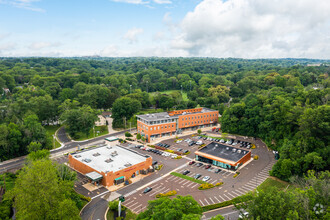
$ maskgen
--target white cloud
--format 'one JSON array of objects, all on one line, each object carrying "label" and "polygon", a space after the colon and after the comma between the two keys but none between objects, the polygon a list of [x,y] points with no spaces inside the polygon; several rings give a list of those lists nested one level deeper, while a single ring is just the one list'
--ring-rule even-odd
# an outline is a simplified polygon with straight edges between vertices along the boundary
[{"label": "white cloud", "polygon": [[328,14],[330,10],[330,5],[327,0],[320,0],[316,2],[309,0],[276,0],[272,1],[254,0],[204,0],[195,7],[194,11],[187,13],[181,23],[179,24],[180,32],[173,37],[171,44],[172,48],[185,50],[191,56],[239,57],[249,58],[270,57],[299,57],[322,58],[330,58],[330,18]]},{"label": "white cloud", "polygon": [[118,2],[126,3],[133,4],[148,4],[149,2],[150,1],[138,0],[113,0],[111,1]]},{"label": "white cloud", "polygon": [[10,37],[10,33],[3,33],[1,34],[0,32],[0,40],[2,40],[8,37],[9,35]]},{"label": "white cloud", "polygon": [[135,43],[138,41],[138,35],[142,34],[145,31],[141,28],[133,28],[129,30],[128,30],[124,36],[124,39],[128,40],[130,44]]},{"label": "white cloud", "polygon": [[29,47],[29,49],[34,50],[40,50],[46,48],[57,47],[61,45],[61,44],[57,42],[53,43],[49,42],[34,42],[36,43],[32,43]]},{"label": "white cloud", "polygon": [[0,52],[3,51],[5,51],[6,49],[6,51],[15,49],[16,48],[16,44],[14,43],[9,42],[9,43],[0,44]]},{"label": "white cloud", "polygon": [[168,0],[153,0],[155,3],[160,4],[172,4],[172,1]]},{"label": "white cloud", "polygon": [[15,7],[24,9],[39,12],[45,12],[45,10],[41,8],[35,7],[33,4],[33,3],[41,1],[42,0],[0,0],[0,4],[4,4],[11,5]]}]

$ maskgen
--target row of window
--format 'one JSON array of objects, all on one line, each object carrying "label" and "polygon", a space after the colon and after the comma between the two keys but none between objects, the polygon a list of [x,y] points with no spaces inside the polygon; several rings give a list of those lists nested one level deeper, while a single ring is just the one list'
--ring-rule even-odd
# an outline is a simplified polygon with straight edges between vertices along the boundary
[{"label": "row of window", "polygon": [[[159,126],[158,127],[156,126],[155,125],[154,130],[159,130],[165,128],[166,129],[171,127],[174,128],[174,124],[171,125]],[[142,125],[142,128],[143,128],[148,131],[148,127],[144,125]],[[138,131],[142,131],[143,133],[143,130],[141,129],[138,129]],[[151,132],[153,129],[153,127],[151,127],[150,130]]]},{"label": "row of window", "polygon": [[192,125],[196,125],[204,122],[205,123],[210,123],[210,120],[208,119],[206,120],[205,120],[194,122],[196,121],[190,122],[182,123],[182,127],[185,126],[186,126],[189,125],[187,126]]},{"label": "row of window", "polygon": [[148,121],[138,118],[138,120],[148,125],[152,125],[159,124],[168,123],[175,122],[175,119],[167,119],[155,121]]},{"label": "row of window", "polygon": [[199,119],[211,117],[215,117],[217,115],[215,114],[208,114],[208,115],[194,116],[191,117],[189,116],[182,118],[182,120]]}]

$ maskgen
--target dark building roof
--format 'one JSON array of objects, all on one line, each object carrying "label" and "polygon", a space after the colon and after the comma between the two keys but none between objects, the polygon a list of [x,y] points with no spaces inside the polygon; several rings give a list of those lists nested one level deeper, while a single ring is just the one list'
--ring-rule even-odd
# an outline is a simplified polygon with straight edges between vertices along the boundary
[{"label": "dark building roof", "polygon": [[236,148],[231,146],[227,146],[219,143],[213,142],[196,152],[199,152],[211,155],[217,157],[232,161],[236,162],[249,152],[248,150],[244,150],[239,148]]}]

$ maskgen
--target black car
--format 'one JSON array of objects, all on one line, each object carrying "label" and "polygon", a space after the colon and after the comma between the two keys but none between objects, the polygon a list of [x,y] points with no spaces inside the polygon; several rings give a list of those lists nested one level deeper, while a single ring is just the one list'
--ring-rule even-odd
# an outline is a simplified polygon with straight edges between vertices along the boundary
[{"label": "black car", "polygon": [[197,174],[193,177],[196,179],[200,178],[201,176],[201,174]]},{"label": "black car", "polygon": [[156,165],[158,162],[157,161],[153,161],[152,164],[152,165]]},{"label": "black car", "polygon": [[204,137],[203,140],[206,140],[207,138],[208,137]]},{"label": "black car", "polygon": [[180,148],[176,151],[182,151],[184,149]]},{"label": "black car", "polygon": [[147,193],[151,191],[153,189],[151,187],[147,187],[143,192],[143,193]]},{"label": "black car", "polygon": [[200,167],[204,164],[203,163],[199,163],[195,166]]},{"label": "black car", "polygon": [[182,152],[185,153],[185,154],[189,152],[189,150],[186,150]]},{"label": "black car", "polygon": [[215,169],[214,173],[219,173],[221,170],[222,169]]},{"label": "black car", "polygon": [[191,172],[189,170],[185,170],[185,172],[184,170],[182,174],[185,175],[189,174]]}]

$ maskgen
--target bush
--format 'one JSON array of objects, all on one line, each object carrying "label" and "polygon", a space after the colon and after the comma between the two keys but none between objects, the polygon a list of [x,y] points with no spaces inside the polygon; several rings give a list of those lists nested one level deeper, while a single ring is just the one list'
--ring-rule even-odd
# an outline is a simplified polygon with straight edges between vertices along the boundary
[{"label": "bush", "polygon": [[167,150],[169,149],[165,150],[165,151],[170,153],[174,153],[174,151],[172,150]]},{"label": "bush", "polygon": [[241,172],[236,172],[233,177],[234,178],[236,178],[240,173]]},{"label": "bush", "polygon": [[141,139],[141,135],[142,134],[138,133],[136,135],[137,140],[140,140]]},{"label": "bush", "polygon": [[183,156],[178,156],[174,159],[181,159],[182,157]]},{"label": "bush", "polygon": [[219,182],[215,184],[215,186],[219,186],[223,185],[223,182]]},{"label": "bush", "polygon": [[129,138],[124,139],[128,141],[133,141],[133,139]]},{"label": "bush", "polygon": [[159,164],[161,165],[156,166],[156,170],[161,170],[163,166],[163,164]]},{"label": "bush", "polygon": [[200,190],[204,190],[209,189],[214,187],[214,185],[210,183],[203,183],[205,184],[201,184],[198,188]]},{"label": "bush", "polygon": [[254,157],[254,160],[258,160],[259,158],[258,154],[257,156],[256,154]]},{"label": "bush", "polygon": [[203,133],[202,132],[201,129],[198,129],[197,132],[199,134]]},{"label": "bush", "polygon": [[251,148],[251,149],[255,149],[257,147],[253,144]]},{"label": "bush", "polygon": [[156,197],[156,198],[167,197],[172,196],[177,194],[177,191],[175,190],[171,190],[173,191],[170,191],[164,194],[162,193],[157,194]]},{"label": "bush", "polygon": [[190,154],[190,151],[189,151],[186,153],[183,154],[186,155]]},{"label": "bush", "polygon": [[127,132],[125,132],[125,137],[132,137],[133,135],[131,133]]}]

